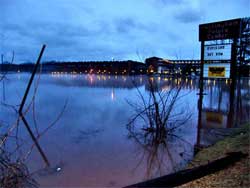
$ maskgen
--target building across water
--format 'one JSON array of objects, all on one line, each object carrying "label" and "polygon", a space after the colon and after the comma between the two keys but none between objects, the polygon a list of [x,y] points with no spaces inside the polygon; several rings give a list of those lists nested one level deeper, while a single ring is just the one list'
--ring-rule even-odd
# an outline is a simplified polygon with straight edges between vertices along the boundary
[{"label": "building across water", "polygon": [[200,60],[170,60],[157,57],[149,57],[151,58],[147,58],[145,61],[147,68],[147,72],[150,74],[158,74],[177,75],[184,75],[182,76],[189,75],[198,75],[200,71]]},{"label": "building across water", "polygon": [[[57,62],[55,61],[45,62],[41,64],[42,72],[47,73],[60,74],[64,73],[81,74],[99,74],[122,75],[155,74],[159,75],[174,76],[193,76],[200,75],[200,60],[170,60],[158,57],[150,57],[145,60],[145,63],[130,60],[124,61],[98,61],[76,62]],[[10,64],[7,62],[3,62],[5,63],[0,64],[0,72],[32,72],[34,65],[33,63],[15,64]],[[242,65],[237,68],[241,75],[249,76],[250,65],[246,64],[247,65]]]}]

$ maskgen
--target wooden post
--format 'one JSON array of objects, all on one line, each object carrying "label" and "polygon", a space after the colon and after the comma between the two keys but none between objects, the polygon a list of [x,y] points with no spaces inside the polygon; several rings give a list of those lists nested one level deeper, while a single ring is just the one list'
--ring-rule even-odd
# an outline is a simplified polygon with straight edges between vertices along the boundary
[{"label": "wooden post", "polygon": [[32,83],[38,67],[40,63],[41,58],[43,54],[44,50],[46,46],[47,45],[43,45],[39,56],[36,63],[30,79],[27,87],[23,98],[18,112],[19,112],[19,115],[23,122],[30,135],[36,146],[43,159],[47,166],[50,166],[50,164],[47,158],[39,144],[30,127],[27,121],[23,115],[22,111],[27,97]]},{"label": "wooden post", "polygon": [[234,38],[233,41],[231,53],[230,71],[230,78],[231,82],[230,87],[230,92],[229,105],[229,109],[227,125],[228,128],[232,127],[234,123],[234,110],[235,104],[234,106],[235,90],[236,81],[237,67],[237,48],[237,38]]},{"label": "wooden post", "polygon": [[201,42],[201,54],[200,71],[200,76],[199,85],[200,89],[199,93],[198,108],[198,119],[197,136],[196,147],[199,147],[200,145],[200,132],[202,125],[202,110],[203,94],[203,89],[204,85],[203,81],[204,79],[203,75],[204,69],[204,43],[206,42],[202,41]]}]

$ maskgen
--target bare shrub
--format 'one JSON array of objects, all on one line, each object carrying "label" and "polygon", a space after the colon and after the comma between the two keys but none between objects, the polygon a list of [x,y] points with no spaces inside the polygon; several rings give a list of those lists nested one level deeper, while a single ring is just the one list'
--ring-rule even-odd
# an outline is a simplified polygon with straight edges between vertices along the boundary
[{"label": "bare shrub", "polygon": [[[143,153],[141,159],[138,164],[136,169],[142,162],[146,157],[146,177],[151,178],[157,173],[162,175],[165,165],[166,160],[171,162],[174,170],[175,170],[175,161],[173,158],[168,144],[175,139],[176,143],[178,143],[178,147],[182,147],[184,141],[187,144],[192,145],[174,133],[182,126],[186,124],[191,117],[191,113],[190,113],[185,109],[178,108],[178,110],[176,109],[179,101],[185,94],[181,96],[182,82],[177,85],[171,85],[167,91],[160,90],[154,85],[153,81],[149,79],[148,82],[149,87],[147,95],[142,94],[138,87],[136,87],[139,96],[139,100],[135,103],[131,103],[130,101],[127,101],[130,106],[134,109],[135,115],[132,117],[127,125],[127,129],[129,132],[128,138],[132,139],[143,149]],[[179,153],[180,156],[184,158],[185,152],[185,147],[183,152]]]}]

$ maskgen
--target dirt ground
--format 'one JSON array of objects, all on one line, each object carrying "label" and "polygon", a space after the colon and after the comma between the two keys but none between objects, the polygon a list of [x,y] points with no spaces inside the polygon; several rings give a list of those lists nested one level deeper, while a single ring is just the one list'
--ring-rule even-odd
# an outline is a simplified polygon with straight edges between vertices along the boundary
[{"label": "dirt ground", "polygon": [[216,160],[216,159],[224,157],[229,152],[235,152],[240,151],[249,155],[247,157],[236,163],[223,170],[188,183],[179,187],[205,188],[209,188],[213,187],[223,188],[232,187],[236,188],[240,187],[244,188],[246,187],[250,187],[250,134],[249,136],[250,130],[250,124],[247,124],[236,130],[235,130],[233,134],[218,142],[214,145],[204,149],[199,152],[198,153],[188,167],[190,168],[201,165],[206,164],[210,161]]}]

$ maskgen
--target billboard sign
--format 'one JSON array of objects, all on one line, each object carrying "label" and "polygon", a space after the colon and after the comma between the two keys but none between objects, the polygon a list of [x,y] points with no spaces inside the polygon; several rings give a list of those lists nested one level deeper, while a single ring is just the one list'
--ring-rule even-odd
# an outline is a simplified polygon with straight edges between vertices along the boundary
[{"label": "billboard sign", "polygon": [[231,58],[231,44],[224,44],[220,45],[209,45],[205,46],[204,53],[204,60],[230,60]]},{"label": "billboard sign", "polygon": [[204,63],[204,68],[203,77],[208,78],[230,78],[230,63],[206,63],[205,65]]},{"label": "billboard sign", "polygon": [[208,77],[223,77],[224,79],[225,75],[226,69],[225,67],[214,67],[210,66],[212,67],[208,67]]},{"label": "billboard sign", "polygon": [[236,38],[239,37],[240,29],[241,19],[235,19],[231,20],[224,21],[218,22],[216,22],[204,24],[199,25],[199,41],[219,40]]}]

